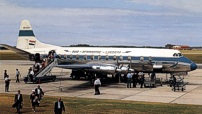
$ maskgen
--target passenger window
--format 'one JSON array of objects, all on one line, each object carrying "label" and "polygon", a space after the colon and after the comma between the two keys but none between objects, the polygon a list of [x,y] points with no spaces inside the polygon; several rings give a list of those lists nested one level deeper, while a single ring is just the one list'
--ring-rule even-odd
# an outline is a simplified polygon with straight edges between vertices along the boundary
[{"label": "passenger window", "polygon": [[174,53],[173,56],[176,56],[176,53]]}]

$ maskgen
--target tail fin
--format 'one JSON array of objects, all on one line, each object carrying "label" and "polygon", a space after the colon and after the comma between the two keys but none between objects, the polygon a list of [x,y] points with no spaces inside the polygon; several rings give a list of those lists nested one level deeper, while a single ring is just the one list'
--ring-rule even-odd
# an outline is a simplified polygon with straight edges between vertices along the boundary
[{"label": "tail fin", "polygon": [[28,20],[23,20],[21,23],[19,34],[17,44],[17,48],[20,49],[29,49],[36,48],[49,47],[54,45],[52,45],[42,43],[36,39],[30,23]]}]

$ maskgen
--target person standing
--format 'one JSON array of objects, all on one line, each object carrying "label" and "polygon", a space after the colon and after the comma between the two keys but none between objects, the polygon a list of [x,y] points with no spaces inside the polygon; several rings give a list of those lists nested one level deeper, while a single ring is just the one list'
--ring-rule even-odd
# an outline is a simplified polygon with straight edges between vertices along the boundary
[{"label": "person standing", "polygon": [[134,73],[133,78],[133,88],[137,88],[136,87],[138,80],[138,74],[136,73]]},{"label": "person standing", "polygon": [[144,83],[144,78],[145,78],[143,73],[140,79],[141,87],[140,87],[141,89]]},{"label": "person standing", "polygon": [[4,74],[4,78],[2,79],[5,79],[7,75],[7,70],[5,70]]},{"label": "person standing", "polygon": [[99,95],[100,93],[99,88],[101,85],[100,79],[97,77],[95,77],[94,85],[95,91],[95,95]]},{"label": "person standing", "polygon": [[57,58],[57,55],[55,50],[53,56],[54,54],[54,58]]},{"label": "person standing", "polygon": [[39,87],[35,89],[35,93],[38,98],[38,101],[37,106],[39,106],[41,98],[41,97],[43,93],[42,88],[41,90],[40,85],[37,86]]},{"label": "person standing", "polygon": [[20,94],[20,90],[18,90],[18,94],[15,94],[15,100],[14,100],[16,105],[17,113],[20,113],[20,109],[22,109],[22,106],[21,105],[23,101],[22,94]]},{"label": "person standing", "polygon": [[30,77],[32,83],[33,81],[34,71],[31,69],[30,68],[31,72],[30,70]]},{"label": "person standing", "polygon": [[21,75],[18,69],[16,69],[16,74],[17,80],[16,78],[16,83],[19,82],[19,75],[21,78]]},{"label": "person standing", "polygon": [[128,71],[127,78],[127,88],[131,88],[131,80],[132,76],[130,72],[131,71]]},{"label": "person standing", "polygon": [[155,75],[154,71],[151,75],[151,81],[154,81]]},{"label": "person standing", "polygon": [[173,91],[175,91],[176,82],[176,78],[173,74]]},{"label": "person standing", "polygon": [[5,79],[5,92],[9,92],[9,86],[11,79],[10,80],[9,75],[7,75]]},{"label": "person standing", "polygon": [[35,90],[32,90],[32,94],[30,96],[30,101],[32,105],[32,109],[35,113],[35,106],[37,103],[37,97],[35,93]]},{"label": "person standing", "polygon": [[61,97],[60,99],[59,97],[57,102],[55,102],[54,111],[55,114],[62,114],[62,110],[64,110],[65,113],[65,108],[63,102],[62,100],[61,102]]}]

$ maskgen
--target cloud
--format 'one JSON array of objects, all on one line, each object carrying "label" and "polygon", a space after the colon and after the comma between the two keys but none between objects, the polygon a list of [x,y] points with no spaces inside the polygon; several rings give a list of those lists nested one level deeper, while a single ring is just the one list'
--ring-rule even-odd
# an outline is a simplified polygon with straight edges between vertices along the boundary
[{"label": "cloud", "polygon": [[194,12],[202,12],[202,1],[200,0],[168,0],[170,1],[166,0],[151,0],[153,1],[149,0],[133,0],[131,1],[127,1],[129,2],[139,4],[146,4],[156,6],[162,7],[173,8],[183,10]]},{"label": "cloud", "polygon": [[[24,7],[14,3],[4,0],[0,0],[0,30],[1,28],[0,35],[1,42],[6,44],[15,45],[16,43],[20,22],[25,19],[29,20],[31,24],[35,34],[38,40],[45,43],[57,45],[69,45],[73,44],[84,43],[92,45],[154,45],[164,45],[170,42],[180,42],[180,38],[183,43],[189,44],[191,42],[183,40],[186,36],[193,37],[197,40],[201,36],[201,32],[197,32],[195,36],[192,33],[197,29],[202,27],[201,20],[200,18],[195,18],[195,13],[190,13],[178,11],[168,10],[167,9],[162,11],[154,10],[152,11],[144,10],[144,8],[136,10],[124,9],[95,8],[54,8],[48,7],[44,8],[40,7],[30,7],[28,6]],[[156,0],[155,3],[150,3],[148,0],[144,1],[133,0],[135,1],[131,1],[138,4],[146,4],[150,5],[161,6],[160,1]],[[171,5],[163,5],[163,7],[171,7]],[[201,40],[196,43],[201,44]]]},{"label": "cloud", "polygon": [[[98,8],[41,8],[27,7],[23,7],[19,6],[16,4],[5,0],[1,0],[0,3],[0,15],[5,16],[3,17],[7,17],[26,16],[58,16],[56,17],[63,16],[70,17],[75,16],[73,17],[79,16],[77,17],[86,16],[117,16],[134,15],[182,15],[182,13],[172,12],[152,12],[136,10],[130,10],[116,9]],[[149,0],[142,1],[136,0],[130,2],[139,3],[149,3]],[[160,0],[154,0],[157,2],[155,3],[152,2],[153,5],[157,5],[161,3]],[[172,5],[171,2],[170,4]],[[163,3],[162,5],[164,5]]]}]

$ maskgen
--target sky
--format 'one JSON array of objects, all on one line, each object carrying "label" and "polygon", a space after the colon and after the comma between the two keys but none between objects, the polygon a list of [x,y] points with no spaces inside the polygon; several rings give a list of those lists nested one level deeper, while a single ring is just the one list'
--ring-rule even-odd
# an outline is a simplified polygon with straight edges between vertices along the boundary
[{"label": "sky", "polygon": [[193,46],[202,46],[202,40],[201,38],[202,34],[202,1],[198,0],[122,0],[0,0],[0,44],[7,44],[12,46],[16,46],[21,21],[25,19],[30,22],[36,38],[41,42],[61,46],[66,46],[80,44],[98,45],[102,46],[109,45],[118,45],[141,46],[164,46],[167,44],[186,45]]}]

